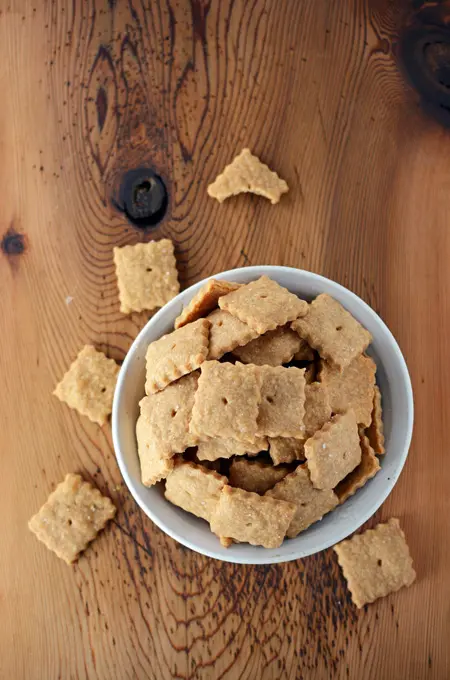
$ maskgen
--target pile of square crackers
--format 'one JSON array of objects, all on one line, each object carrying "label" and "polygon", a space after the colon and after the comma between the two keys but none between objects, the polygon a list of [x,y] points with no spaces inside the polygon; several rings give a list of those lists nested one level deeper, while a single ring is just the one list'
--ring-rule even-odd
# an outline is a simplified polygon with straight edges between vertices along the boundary
[{"label": "pile of square crackers", "polygon": [[146,395],[140,403],[140,414],[136,429],[143,484],[150,486],[164,479],[166,499],[206,521],[225,546],[238,541],[271,548],[279,547],[285,538],[294,538],[357,491],[380,469],[378,456],[384,454],[384,443],[380,393],[375,381],[376,365],[365,353],[372,336],[338,302],[324,293],[309,304],[266,276],[245,285],[210,279],[175,321],[175,330],[149,345],[147,353]]}]

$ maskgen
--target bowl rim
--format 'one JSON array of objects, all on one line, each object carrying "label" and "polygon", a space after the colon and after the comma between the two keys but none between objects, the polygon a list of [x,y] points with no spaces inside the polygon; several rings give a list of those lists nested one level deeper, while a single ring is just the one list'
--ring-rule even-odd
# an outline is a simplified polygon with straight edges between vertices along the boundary
[{"label": "bowl rim", "polygon": [[[404,467],[409,451],[413,432],[414,414],[414,400],[411,380],[407,365],[397,341],[385,322],[363,299],[344,286],[333,280],[308,270],[279,265],[254,265],[247,267],[241,267],[213,274],[193,284],[167,303],[150,318],[135,338],[128,351],[119,372],[113,399],[112,418],[112,436],[115,455],[120,472],[134,500],[143,511],[163,532],[182,545],[202,555],[230,563],[257,565],[282,563],[304,558],[327,549],[343,540],[356,531],[381,507],[394,488]],[[236,274],[243,271],[250,276],[258,276],[275,274],[281,270],[290,273],[307,275],[317,285],[323,284],[353,300],[371,316],[377,324],[381,324],[397,357],[404,381],[407,398],[407,422],[405,426],[404,447],[398,462],[397,470],[390,483],[377,498],[358,518],[358,525],[349,531],[341,530],[330,540],[325,540],[317,551],[300,554],[298,549],[287,555],[281,554],[265,558],[263,553],[259,554],[251,561],[231,552],[226,558],[212,550],[201,548],[187,537],[174,530],[163,522],[158,514],[153,512],[150,506],[141,499],[130,476],[120,444],[119,423],[122,390],[129,366],[133,360],[137,348],[151,326],[167,315],[174,315],[174,320],[181,310],[180,306],[186,304],[209,279],[232,279]]]}]

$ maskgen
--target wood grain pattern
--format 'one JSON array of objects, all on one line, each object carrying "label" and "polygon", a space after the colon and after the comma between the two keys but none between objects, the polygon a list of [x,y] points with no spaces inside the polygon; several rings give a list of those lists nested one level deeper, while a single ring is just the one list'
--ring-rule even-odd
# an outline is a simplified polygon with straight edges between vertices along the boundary
[{"label": "wood grain pattern", "polygon": [[[0,286],[1,350],[2,546],[0,553],[0,677],[9,679],[98,678],[223,678],[228,680],[316,678],[449,678],[450,549],[448,530],[450,474],[446,429],[450,399],[447,340],[450,330],[449,284],[450,133],[421,112],[417,99],[396,66],[396,43],[414,3],[379,0],[150,0],[3,1],[0,5],[0,183]],[[351,603],[332,551],[290,564],[262,568],[227,565],[193,554],[162,534],[138,509],[122,483],[113,452],[109,427],[99,428],[58,403],[50,393],[81,345],[91,342],[119,361],[149,315],[120,315],[111,248],[153,237],[171,237],[175,242],[183,287],[219,270],[250,264],[285,264],[314,270],[348,285],[379,311],[399,340],[409,363],[416,396],[415,436],[408,463],[394,492],[372,522],[398,515],[407,534],[419,578],[415,586],[357,613]],[[120,509],[116,520],[72,570],[48,552],[27,530],[27,521],[68,470],[80,471],[110,494]],[[241,196],[220,206],[206,195],[206,186],[243,146],[249,146],[287,180],[291,190],[276,207],[257,197]],[[149,162],[165,180],[171,196],[167,216],[154,232],[138,232],[126,222],[113,203],[124,171]]]}]

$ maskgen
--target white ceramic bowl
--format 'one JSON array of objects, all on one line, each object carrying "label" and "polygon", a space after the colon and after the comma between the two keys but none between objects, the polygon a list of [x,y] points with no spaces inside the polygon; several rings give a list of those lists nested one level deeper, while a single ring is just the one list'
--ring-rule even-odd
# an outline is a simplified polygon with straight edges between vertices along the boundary
[{"label": "white ceramic bowl", "polygon": [[230,562],[249,564],[270,564],[302,558],[327,548],[351,534],[373,515],[393,489],[407,457],[413,428],[413,397],[411,383],[406,364],[398,345],[388,328],[375,312],[357,296],[337,283],[308,271],[276,266],[254,266],[224,272],[213,277],[243,283],[248,282],[266,274],[302,298],[309,300],[321,293],[328,293],[340,302],[374,337],[368,352],[378,364],[377,380],[382,393],[386,442],[386,456],[381,457],[381,471],[349,500],[294,539],[285,540],[279,549],[266,549],[245,544],[234,544],[229,548],[224,548],[205,522],[173,505],[165,499],[160,484],[149,489],[141,483],[135,432],[135,426],[139,410],[138,403],[144,394],[146,349],[150,343],[173,329],[174,320],[206,280],[194,285],[180,294],[154,315],[138,335],[127,354],[119,375],[114,398],[112,421],[113,439],[118,464],[126,484],[142,510],[167,534],[187,547],[208,556]]}]

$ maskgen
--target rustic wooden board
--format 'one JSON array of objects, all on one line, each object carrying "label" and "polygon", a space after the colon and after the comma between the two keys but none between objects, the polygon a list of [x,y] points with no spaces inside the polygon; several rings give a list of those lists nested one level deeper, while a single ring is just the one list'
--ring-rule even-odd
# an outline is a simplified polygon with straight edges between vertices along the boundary
[{"label": "rustic wooden board", "polygon": [[[190,0],[37,2],[0,3],[0,184],[0,315],[2,331],[0,412],[3,471],[0,507],[3,520],[0,559],[0,676],[6,678],[159,678],[291,679],[296,678],[449,678],[450,543],[448,536],[450,470],[446,437],[450,401],[448,361],[450,258],[450,134],[423,113],[396,65],[394,45],[407,19],[409,3],[384,0]],[[99,428],[59,403],[50,393],[81,345],[90,341],[119,361],[149,315],[120,315],[111,247],[164,236],[175,240],[183,287],[219,270],[250,264],[283,264],[311,269],[348,285],[379,311],[401,343],[411,369],[417,410],[414,440],[407,466],[395,490],[372,522],[398,515],[407,534],[419,578],[413,587],[359,612],[353,608],[332,551],[292,564],[250,568],[222,564],[191,553],[164,536],[138,509],[124,487],[114,458],[109,427]],[[110,493],[119,508],[117,519],[73,569],[45,549],[27,530],[27,521],[68,470],[80,471]],[[247,144],[286,179],[292,189],[276,208],[258,197],[241,196],[221,206],[207,197],[206,186],[236,153]],[[150,162],[164,178],[171,194],[167,218],[147,235],[131,227],[111,203],[125,170]]]}]

